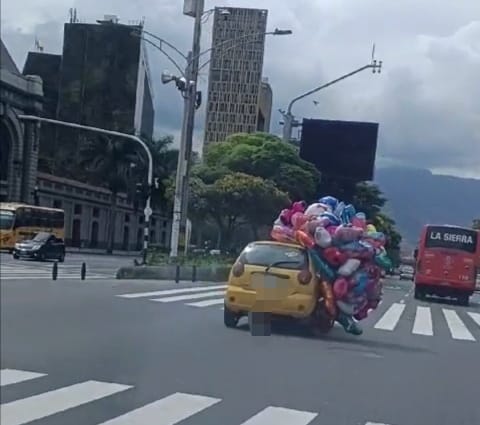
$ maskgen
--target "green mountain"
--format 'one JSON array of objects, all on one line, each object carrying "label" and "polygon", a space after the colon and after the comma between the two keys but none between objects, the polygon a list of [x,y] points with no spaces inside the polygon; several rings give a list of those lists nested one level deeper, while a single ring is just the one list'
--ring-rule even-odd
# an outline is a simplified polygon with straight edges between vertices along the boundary
[{"label": "green mountain", "polygon": [[433,174],[429,170],[401,167],[390,167],[376,169],[375,181],[388,199],[388,211],[397,223],[398,228],[408,246],[415,245],[422,226],[427,223],[442,224],[449,224],[470,227],[474,218],[480,217],[480,180]]}]

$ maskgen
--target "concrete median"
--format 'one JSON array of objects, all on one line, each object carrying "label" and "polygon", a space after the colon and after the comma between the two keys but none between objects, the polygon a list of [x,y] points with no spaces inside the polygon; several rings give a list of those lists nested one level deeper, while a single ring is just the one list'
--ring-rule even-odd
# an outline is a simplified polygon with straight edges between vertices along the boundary
[{"label": "concrete median", "polygon": [[126,267],[121,267],[116,274],[117,279],[167,280],[184,281],[197,281],[220,282],[224,282],[228,280],[228,276],[230,272],[230,266],[187,266],[166,265],[162,266],[148,266]]}]

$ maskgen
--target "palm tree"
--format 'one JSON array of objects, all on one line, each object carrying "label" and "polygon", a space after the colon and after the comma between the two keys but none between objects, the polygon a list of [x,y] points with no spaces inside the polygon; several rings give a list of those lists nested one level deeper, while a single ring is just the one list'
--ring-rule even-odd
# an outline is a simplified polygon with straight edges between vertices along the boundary
[{"label": "palm tree", "polygon": [[[177,166],[178,156],[178,150],[173,148],[173,137],[168,135],[155,140],[150,141],[146,140],[147,145],[150,147],[153,159],[154,169],[154,177],[157,179],[159,187],[152,191],[152,207],[164,210],[168,208],[167,196],[166,191],[169,183],[169,179],[175,174]],[[146,187],[146,171],[148,165],[145,158],[141,158],[139,167],[135,167],[134,173],[135,177],[132,179],[132,183],[130,190],[134,189],[135,183],[142,182]]]},{"label": "palm tree", "polygon": [[114,246],[115,223],[117,202],[117,198],[119,193],[127,190],[127,181],[131,168],[131,164],[137,162],[139,157],[136,145],[132,142],[126,141],[117,138],[101,137],[88,140],[80,149],[80,164],[91,178],[92,183],[108,188],[111,192],[111,202],[110,215],[108,223],[107,236],[108,241],[107,252],[112,253]]}]

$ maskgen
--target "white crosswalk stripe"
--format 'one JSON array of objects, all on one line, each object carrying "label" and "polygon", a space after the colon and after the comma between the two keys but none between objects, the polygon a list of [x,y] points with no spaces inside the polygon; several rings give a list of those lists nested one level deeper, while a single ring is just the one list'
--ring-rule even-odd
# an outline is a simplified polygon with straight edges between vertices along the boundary
[{"label": "white crosswalk stripe", "polygon": [[117,295],[118,297],[125,298],[149,298],[159,296],[178,294],[190,293],[206,291],[210,291],[214,289],[226,289],[226,285],[210,285],[208,286],[176,289],[172,289],[156,291],[145,292],[133,293]]},{"label": "white crosswalk stripe", "polygon": [[420,335],[424,335],[433,336],[433,326],[432,322],[431,309],[427,307],[422,306],[418,306],[416,310],[416,314],[413,328],[412,333]]},{"label": "white crosswalk stripe", "polygon": [[442,309],[444,315],[450,332],[453,339],[464,340],[475,341],[475,339],[458,315],[454,310]]},{"label": "white crosswalk stripe", "polygon": [[293,424],[300,425],[308,425],[318,414],[316,413],[301,411],[278,407],[268,407],[256,415],[241,424],[242,425],[265,425],[269,424],[282,425],[289,425]]},{"label": "white crosswalk stripe", "polygon": [[394,330],[399,321],[402,314],[406,307],[406,304],[393,303],[389,308],[375,325],[376,329],[388,330],[390,331]]},{"label": "white crosswalk stripe", "polygon": [[[71,414],[75,414],[75,408],[109,397],[113,397],[125,391],[134,391],[135,387],[129,385],[91,380],[78,383],[2,404],[0,408],[0,424],[5,425],[21,425],[44,419],[61,412],[67,411]],[[113,413],[112,417],[97,425],[176,425],[193,418],[199,413],[208,412],[211,407],[221,404],[222,399],[206,395],[176,392],[167,396],[125,412],[117,416]],[[316,412],[304,411],[278,406],[266,406],[263,410],[255,412],[248,412],[249,417],[243,418],[239,425],[309,425],[320,414]],[[46,377],[46,374],[12,369],[2,369],[1,377],[10,378],[10,382],[6,381],[2,382],[3,387],[38,378]],[[389,425],[386,423],[355,421],[356,424],[373,425]],[[211,423],[224,423],[225,417],[216,419],[212,416]],[[82,410],[82,419],[85,415],[85,410]]]},{"label": "white crosswalk stripe", "polygon": [[4,386],[22,382],[34,379],[45,376],[45,374],[33,372],[19,370],[9,369],[2,369],[0,372],[0,386]]},{"label": "white crosswalk stripe", "polygon": [[94,381],[88,381],[26,398],[1,405],[0,414],[0,423],[3,425],[20,425],[52,415],[108,396],[131,388],[130,386]]},{"label": "white crosswalk stripe", "polygon": [[201,293],[184,295],[174,296],[170,297],[160,298],[151,299],[151,301],[160,302],[166,302],[164,303],[173,302],[191,300],[211,297],[222,296],[224,295],[225,291],[221,290],[222,291],[213,291]]},{"label": "white crosswalk stripe", "polygon": [[[52,276],[53,262],[47,262],[43,263],[39,262],[23,261],[19,261],[15,263],[5,264],[0,264],[0,279],[11,280],[37,279],[46,280],[51,280]],[[81,265],[75,265],[59,263],[57,279],[80,279],[81,273]],[[86,279],[97,279],[114,278],[115,274],[114,271],[96,272],[92,273],[87,269]]]}]

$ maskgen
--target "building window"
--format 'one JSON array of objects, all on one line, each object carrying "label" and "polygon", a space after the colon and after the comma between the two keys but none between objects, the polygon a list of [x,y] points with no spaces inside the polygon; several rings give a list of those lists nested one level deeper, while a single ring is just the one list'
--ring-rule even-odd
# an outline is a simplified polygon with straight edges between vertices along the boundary
[{"label": "building window", "polygon": [[75,204],[74,207],[74,214],[77,215],[83,214],[82,213],[82,205],[80,204]]},{"label": "building window", "polygon": [[126,212],[124,219],[125,222],[128,223],[130,222],[130,215],[127,213]]},{"label": "building window", "polygon": [[57,199],[56,199],[54,200],[53,201],[53,208],[61,209],[62,207],[62,201]]},{"label": "building window", "polygon": [[100,209],[98,207],[94,207],[92,213],[93,217],[98,218],[100,215]]}]

